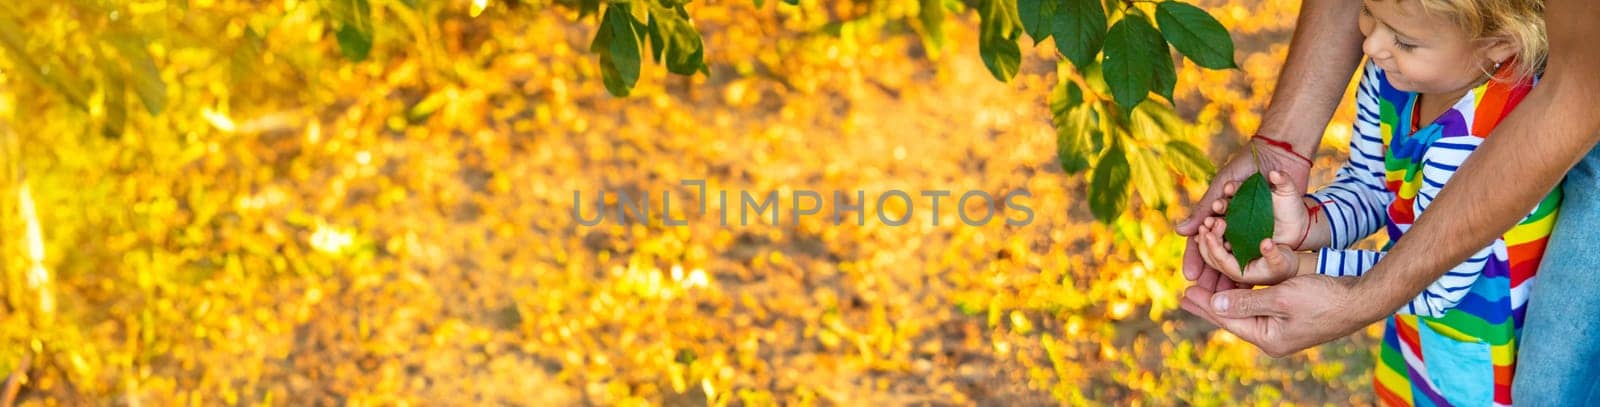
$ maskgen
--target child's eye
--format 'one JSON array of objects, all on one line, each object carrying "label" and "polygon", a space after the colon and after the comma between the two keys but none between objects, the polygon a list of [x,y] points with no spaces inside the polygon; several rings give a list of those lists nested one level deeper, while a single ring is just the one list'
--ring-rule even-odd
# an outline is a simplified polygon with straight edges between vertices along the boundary
[{"label": "child's eye", "polygon": [[1394,45],[1404,51],[1409,51],[1413,50],[1418,47],[1414,44],[1410,44],[1403,42],[1397,38],[1394,41]]}]

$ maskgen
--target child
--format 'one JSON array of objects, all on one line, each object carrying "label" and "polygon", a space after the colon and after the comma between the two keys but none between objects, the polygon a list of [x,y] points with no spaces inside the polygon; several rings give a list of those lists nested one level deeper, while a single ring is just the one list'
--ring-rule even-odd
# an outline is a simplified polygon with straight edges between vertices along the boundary
[{"label": "child", "polygon": [[[1275,216],[1275,236],[1260,243],[1263,257],[1241,271],[1221,236],[1227,224],[1220,218],[1206,219],[1201,230],[1201,251],[1208,264],[1243,283],[1273,284],[1298,274],[1317,273],[1334,276],[1359,276],[1386,253],[1346,249],[1382,227],[1392,242],[1399,240],[1477,146],[1533,86],[1545,52],[1541,3],[1537,0],[1366,0],[1360,22],[1367,59],[1357,93],[1358,112],[1349,160],[1331,186],[1302,198],[1279,172],[1268,174]],[[1558,210],[1560,189],[1547,196],[1522,222],[1446,274],[1388,320],[1373,385],[1381,402],[1394,405],[1510,405],[1515,352],[1527,294]],[[1227,203],[1217,203],[1219,214]]]}]

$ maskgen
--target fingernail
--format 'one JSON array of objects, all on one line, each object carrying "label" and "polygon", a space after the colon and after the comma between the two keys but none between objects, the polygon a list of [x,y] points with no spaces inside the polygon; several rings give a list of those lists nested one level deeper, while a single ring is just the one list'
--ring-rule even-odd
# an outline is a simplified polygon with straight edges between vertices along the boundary
[{"label": "fingernail", "polygon": [[1227,297],[1228,296],[1218,295],[1213,298],[1213,307],[1215,311],[1220,312],[1227,312],[1229,305],[1229,301]]}]

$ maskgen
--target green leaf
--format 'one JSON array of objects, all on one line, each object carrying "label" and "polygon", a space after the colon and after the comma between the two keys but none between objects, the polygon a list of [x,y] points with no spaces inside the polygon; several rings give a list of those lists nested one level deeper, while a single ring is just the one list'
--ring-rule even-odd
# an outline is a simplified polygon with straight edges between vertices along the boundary
[{"label": "green leaf", "polygon": [[1119,217],[1126,208],[1129,200],[1130,169],[1126,154],[1120,145],[1113,143],[1110,149],[1095,167],[1088,190],[1091,211],[1098,220],[1104,223],[1109,223]]},{"label": "green leaf", "polygon": [[599,54],[603,82],[610,93],[615,96],[627,96],[638,79],[641,61],[640,54],[640,35],[644,28],[629,15],[626,3],[611,4],[605,11],[589,51]]},{"label": "green leaf", "polygon": [[1076,66],[1081,69],[1093,63],[1095,55],[1099,53],[1107,35],[1107,22],[1106,13],[1100,0],[1054,0],[1059,2],[1054,17],[1057,21],[1051,25],[1054,30],[1052,34],[1059,52]]},{"label": "green leaf", "polygon": [[1145,99],[1148,93],[1158,85],[1157,72],[1165,59],[1167,67],[1171,65],[1170,56],[1164,52],[1168,48],[1160,36],[1144,17],[1137,14],[1129,14],[1110,29],[1105,46],[1105,57],[1103,63],[1103,72],[1116,104],[1125,111],[1129,111]]},{"label": "green leaf", "polygon": [[334,21],[342,25],[354,25],[357,31],[372,32],[370,3],[366,0],[326,0],[322,2],[324,11],[330,15]]},{"label": "green leaf", "polygon": [[1273,233],[1274,222],[1272,209],[1270,188],[1262,175],[1258,173],[1249,177],[1243,182],[1230,202],[1225,216],[1226,226],[1224,236],[1230,245],[1242,271],[1248,263],[1261,257],[1260,246],[1262,240],[1270,238]]},{"label": "green leaf", "polygon": [[1210,179],[1214,174],[1216,170],[1214,166],[1203,151],[1188,142],[1180,140],[1171,140],[1165,146],[1164,161],[1176,172],[1191,179],[1198,180]]},{"label": "green leaf", "polygon": [[359,30],[354,24],[344,24],[336,33],[336,38],[340,47],[341,54],[347,59],[353,62],[359,62],[365,60],[369,55],[373,42],[372,32]]},{"label": "green leaf", "polygon": [[323,3],[325,11],[329,14],[339,27],[335,34],[342,55],[348,60],[356,62],[365,60],[368,56],[374,42],[374,31],[371,20],[371,8],[368,0],[328,0]]},{"label": "green leaf", "polygon": [[994,77],[1003,82],[1009,82],[1019,70],[1021,57],[1020,49],[1016,42],[1019,31],[1016,22],[1016,11],[1010,7],[1015,5],[1014,0],[987,0],[980,16],[980,54],[986,66]]},{"label": "green leaf", "polygon": [[1200,66],[1212,69],[1224,69],[1238,67],[1233,59],[1234,45],[1226,29],[1214,18],[1203,10],[1195,6],[1177,1],[1166,1],[1157,4],[1156,19],[1160,26],[1160,32],[1173,47]]},{"label": "green leaf", "polygon": [[697,72],[707,72],[704,62],[704,51],[701,36],[691,24],[687,13],[682,6],[677,6],[674,11],[665,15],[656,14],[650,20],[645,30],[650,41],[653,59],[667,66],[669,72],[681,75],[691,75]]},{"label": "green leaf", "polygon": [[790,5],[795,6],[799,5],[799,0],[783,0],[783,2]]},{"label": "green leaf", "polygon": [[585,17],[599,13],[602,0],[578,0],[579,19]]},{"label": "green leaf", "polygon": [[1088,169],[1091,155],[1089,132],[1100,130],[1090,126],[1088,116],[1093,113],[1090,107],[1083,105],[1081,91],[1073,82],[1064,79],[1051,94],[1050,107],[1052,114],[1052,123],[1057,133],[1057,151],[1061,167],[1067,174],[1075,174]]},{"label": "green leaf", "polygon": [[1153,77],[1152,82],[1152,90],[1165,98],[1169,101],[1173,101],[1173,94],[1177,80],[1177,75],[1171,53],[1169,47],[1164,43],[1160,43],[1158,47],[1150,57],[1153,59],[1152,73]]},{"label": "green leaf", "polygon": [[1128,130],[1133,139],[1143,143],[1158,143],[1171,137],[1166,131],[1152,116],[1152,111],[1158,111],[1166,109],[1164,105],[1150,103],[1137,105],[1127,116]]},{"label": "green leaf", "polygon": [[1055,30],[1054,25],[1057,20],[1057,9],[1060,1],[1046,0],[1017,0],[1019,19],[1025,31],[1033,40],[1035,44],[1041,42],[1050,37]]}]

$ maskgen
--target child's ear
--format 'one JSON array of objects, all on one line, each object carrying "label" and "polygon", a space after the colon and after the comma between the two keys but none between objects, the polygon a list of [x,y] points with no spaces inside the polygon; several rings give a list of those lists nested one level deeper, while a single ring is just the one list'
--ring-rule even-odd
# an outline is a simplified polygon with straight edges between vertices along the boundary
[{"label": "child's ear", "polygon": [[1521,52],[1520,45],[1507,36],[1495,36],[1483,40],[1483,44],[1480,53],[1485,57],[1492,61],[1499,63],[1507,62]]}]

